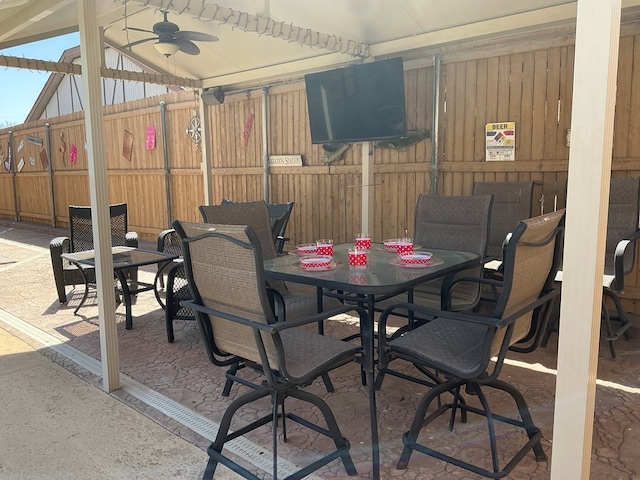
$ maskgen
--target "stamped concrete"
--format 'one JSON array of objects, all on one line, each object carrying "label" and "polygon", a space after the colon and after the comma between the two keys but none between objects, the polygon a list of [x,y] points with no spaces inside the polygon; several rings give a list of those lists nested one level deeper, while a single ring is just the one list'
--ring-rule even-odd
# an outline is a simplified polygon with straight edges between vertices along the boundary
[{"label": "stamped concrete", "polygon": [[[219,421],[225,409],[246,387],[234,386],[230,398],[222,397],[223,370],[209,363],[202,347],[196,325],[192,322],[175,322],[175,343],[167,344],[163,313],[152,293],[142,293],[133,308],[134,329],[124,330],[124,309],[121,305],[116,312],[121,372],[213,421]],[[74,316],[73,312],[82,290],[68,288],[71,300],[64,306],[57,302],[48,254],[48,242],[55,232],[35,232],[0,224],[0,254],[16,261],[0,266],[4,285],[0,290],[0,307],[94,358],[100,357],[97,310],[95,296]],[[640,341],[626,342],[617,342],[618,359],[612,360],[604,343],[601,348],[598,376],[591,479],[640,479],[640,457],[636,454],[640,431]],[[401,436],[408,428],[417,404],[424,393],[424,388],[389,376],[377,395],[381,444],[382,478],[415,479],[475,479],[481,477],[415,452],[407,470],[396,470],[395,463],[402,448]],[[337,392],[328,394],[319,381],[307,388],[326,399],[333,409],[343,433],[351,442],[351,452],[358,471],[356,478],[369,478],[371,469],[366,389],[360,383],[359,367],[353,363],[330,374]],[[501,377],[515,384],[524,394],[531,408],[534,420],[543,432],[543,448],[550,459],[552,452],[556,354],[555,338],[547,346],[531,354],[511,354]],[[470,416],[468,424],[457,423],[452,433],[441,422],[431,427],[424,434],[439,446],[473,461],[489,462],[482,418]],[[327,440],[289,422],[287,426],[288,442],[278,444],[278,456],[300,465],[307,463],[328,444]],[[114,394],[129,405],[162,425],[180,439],[186,440],[202,450],[201,467],[205,465],[208,440],[122,391]],[[549,479],[549,462],[537,463],[529,453],[507,479]],[[92,385],[99,385],[100,379],[77,367],[74,362],[47,351],[19,332],[11,331]],[[506,456],[523,437],[509,429],[498,429],[500,451]],[[264,427],[246,437],[269,453],[271,448],[271,428]],[[349,318],[331,321],[327,329],[329,334],[340,335],[356,327]],[[334,462],[315,474],[320,478],[343,478],[345,474],[340,462]],[[269,409],[267,401],[243,409],[233,427],[260,414],[259,408]],[[498,412],[512,413],[515,407],[500,395],[491,392],[488,399]],[[314,420],[318,414],[306,406],[290,400],[286,408]],[[260,476],[271,478],[252,464],[246,464]],[[153,269],[140,273],[152,279]],[[258,378],[250,371],[244,371],[247,378]],[[414,371],[410,365],[399,365],[407,371]],[[79,421],[72,413],[68,422]]]}]

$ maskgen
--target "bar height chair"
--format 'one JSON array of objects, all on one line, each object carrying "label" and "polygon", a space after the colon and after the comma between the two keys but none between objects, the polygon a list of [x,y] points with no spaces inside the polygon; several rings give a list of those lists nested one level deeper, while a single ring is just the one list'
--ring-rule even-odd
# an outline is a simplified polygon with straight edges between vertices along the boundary
[{"label": "bar height chair", "polygon": [[[210,457],[204,476],[204,480],[213,479],[218,462],[223,464],[244,478],[257,480],[257,477],[223,452],[226,443],[259,427],[272,423],[273,478],[278,479],[277,451],[278,439],[278,420],[282,421],[283,437],[286,442],[286,419],[294,421],[332,439],[336,448],[287,478],[301,478],[336,459],[341,458],[348,476],[357,473],[349,452],[350,444],[342,435],[330,407],[319,397],[301,388],[320,376],[359,357],[360,348],[347,342],[321,335],[302,327],[316,323],[336,314],[354,310],[362,320],[367,314],[364,310],[349,306],[304,318],[277,323],[269,301],[263,267],[262,251],[258,237],[251,226],[246,226],[182,223],[175,221],[174,227],[183,240],[184,263],[193,300],[184,303],[195,311],[207,350],[222,351],[244,362],[260,365],[265,380],[234,400],[225,410],[216,438],[207,450]],[[271,412],[232,432],[228,429],[238,409],[265,397],[271,397]],[[292,413],[285,413],[284,404],[288,396],[317,407],[327,426],[317,425]]]},{"label": "bar height chair", "polygon": [[[380,368],[385,369],[393,360],[402,359],[430,372],[433,384],[420,402],[409,431],[403,437],[404,448],[397,465],[397,469],[406,469],[413,451],[431,456],[489,478],[501,478],[507,475],[532,448],[537,461],[545,460],[546,456],[540,443],[541,432],[534,424],[525,400],[516,387],[499,378],[505,357],[510,346],[526,336],[535,310],[548,302],[559,293],[553,287],[562,247],[564,210],[520,222],[515,228],[505,250],[503,281],[484,278],[463,279],[489,285],[499,285],[500,295],[491,314],[443,311],[413,304],[393,306],[384,311],[379,324],[384,328],[390,315],[398,311],[416,311],[432,316],[433,320],[397,338],[388,340],[382,335],[379,339]],[[464,423],[468,412],[486,417],[490,451],[490,465],[473,464],[439,449],[438,436],[432,429],[427,438],[419,439],[421,430],[445,413],[450,411],[449,430],[452,431],[458,410]],[[528,439],[501,468],[495,429],[495,421],[501,422],[523,429]],[[519,417],[513,418],[492,412],[485,392],[489,387],[504,392],[516,402]],[[463,391],[479,400],[481,407],[473,406],[462,397]],[[440,396],[450,393],[453,397],[452,403],[440,404]],[[427,412],[433,400],[439,400],[436,410],[427,416]]]},{"label": "bar height chair", "polygon": [[[607,232],[605,250],[605,263],[603,275],[602,324],[602,336],[608,343],[612,359],[616,359],[615,341],[624,336],[628,336],[628,329],[632,326],[631,315],[626,310],[619,295],[624,293],[625,276],[634,270],[636,262],[636,244],[640,236],[639,220],[640,212],[640,178],[615,178],[610,180],[610,185]],[[550,323],[541,344],[546,347],[551,332],[557,330],[557,317],[554,322]],[[556,278],[557,282],[562,283],[562,271],[560,270]]]}]

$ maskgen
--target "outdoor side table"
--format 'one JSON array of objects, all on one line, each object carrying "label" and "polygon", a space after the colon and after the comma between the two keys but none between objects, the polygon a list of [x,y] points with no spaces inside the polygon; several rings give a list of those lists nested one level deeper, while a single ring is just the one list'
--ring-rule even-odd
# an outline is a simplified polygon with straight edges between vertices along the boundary
[{"label": "outdoor side table", "polygon": [[[122,246],[112,247],[114,274],[119,281],[121,291],[125,305],[126,319],[125,325],[127,330],[132,328],[132,296],[145,291],[155,290],[156,281],[149,283],[138,281],[136,286],[132,289],[126,278],[125,273],[127,269],[140,267],[146,265],[150,265],[175,260],[177,256],[161,252]],[[83,267],[86,266],[95,267],[95,250],[83,251],[63,254],[62,257],[78,266],[85,280],[86,288],[82,299],[74,312],[75,314],[86,300],[88,293],[88,280]]]}]

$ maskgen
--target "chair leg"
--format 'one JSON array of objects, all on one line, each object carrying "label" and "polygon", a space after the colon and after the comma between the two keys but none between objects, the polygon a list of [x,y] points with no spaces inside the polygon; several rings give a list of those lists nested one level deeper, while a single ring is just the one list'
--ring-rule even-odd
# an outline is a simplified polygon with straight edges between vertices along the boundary
[{"label": "chair leg", "polygon": [[[529,450],[533,450],[537,461],[545,461],[546,457],[540,442],[541,432],[533,423],[530,413],[523,396],[514,386],[500,380],[495,380],[485,386],[503,390],[513,398],[517,406],[521,420],[503,416],[492,413],[486,398],[480,386],[474,382],[468,384],[481,403],[482,408],[472,407],[461,401],[457,402],[460,387],[464,381],[454,379],[434,387],[424,396],[418,407],[410,429],[403,437],[404,448],[398,461],[397,469],[405,469],[414,450],[452,464],[483,476],[496,479],[505,477],[516,466]],[[421,444],[417,442],[419,431],[450,408],[464,410],[484,416],[487,422],[491,452],[492,469],[486,469],[478,465],[472,464]],[[495,430],[495,420],[525,429],[529,439],[506,464],[500,471]],[[427,416],[427,412],[433,400],[448,391],[454,394],[454,403],[442,406]]]},{"label": "chair leg", "polygon": [[240,367],[240,362],[235,362],[237,363],[232,364],[225,374],[226,378],[225,386],[224,386],[222,394],[223,397],[228,397],[234,381],[233,378],[236,374]]},{"label": "chair leg", "polygon": [[509,394],[514,400],[518,408],[519,415],[522,420],[521,424],[525,429],[529,438],[529,442],[534,452],[537,462],[546,461],[547,457],[543,450],[540,442],[541,432],[534,424],[530,411],[522,394],[519,390],[509,383],[496,379],[488,385],[494,388],[501,390]]},{"label": "chair leg", "polygon": [[326,389],[328,393],[334,393],[335,389],[329,376],[328,373],[323,373],[321,376],[322,379]]},{"label": "chair leg", "polygon": [[234,472],[238,473],[245,478],[253,480],[259,480],[260,479],[239,465],[223,456],[222,451],[225,443],[255,428],[260,425],[263,425],[271,421],[271,416],[264,417],[230,434],[229,431],[232,419],[236,412],[245,405],[264,397],[270,395],[270,391],[261,389],[251,391],[235,400],[226,409],[221,422],[215,439],[208,449],[209,460],[203,476],[203,480],[213,480],[218,462],[222,463]]},{"label": "chair leg", "polygon": [[[316,426],[309,425],[306,421],[301,423],[332,438],[336,447],[336,451],[324,457],[308,467],[314,470],[306,470],[305,475],[338,457],[340,457],[347,473],[350,476],[357,474],[355,466],[349,453],[350,445],[348,441],[341,433],[334,415],[327,403],[320,398],[306,391],[297,389],[293,389],[288,392],[288,396],[310,403],[318,408],[323,415],[329,431],[325,431]],[[288,418],[292,418],[290,414]]]},{"label": "chair leg", "polygon": [[606,338],[608,342],[611,356],[612,360],[616,358],[616,354],[614,342],[614,336],[611,322],[611,318],[607,306],[606,306],[604,297],[603,296],[602,307],[602,322],[604,326]]},{"label": "chair leg", "polygon": [[427,394],[423,397],[418,406],[409,431],[403,435],[404,448],[397,463],[397,469],[406,469],[412,453],[417,446],[417,439],[420,431],[427,423],[436,418],[449,407],[443,406],[430,415],[426,418],[426,413],[433,400],[437,398],[444,393],[458,388],[463,381],[457,380],[452,380],[440,384],[429,390]]}]

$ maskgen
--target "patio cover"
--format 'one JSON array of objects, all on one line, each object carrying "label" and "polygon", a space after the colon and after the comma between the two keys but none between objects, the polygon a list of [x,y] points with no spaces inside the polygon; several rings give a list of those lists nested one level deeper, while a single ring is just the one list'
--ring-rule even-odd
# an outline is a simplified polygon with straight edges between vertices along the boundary
[{"label": "patio cover", "polygon": [[[134,79],[129,73],[100,69],[103,40],[116,49],[148,35],[125,27],[149,29],[161,19],[160,9],[169,11],[169,18],[183,30],[207,32],[221,39],[214,43],[197,43],[203,53],[199,57],[180,53],[166,59],[148,42],[133,47],[128,53],[164,73],[152,78],[157,82],[201,88],[219,86],[231,90],[297,79],[307,72],[400,55],[406,60],[428,64],[433,53],[447,54],[449,45],[463,43],[471,48],[506,42],[511,34],[528,34],[534,40],[537,32],[576,32],[576,46],[571,148],[569,166],[564,273],[552,468],[552,479],[589,477],[602,287],[599,279],[603,268],[618,49],[621,13],[638,11],[640,0],[529,0],[497,3],[477,0],[456,0],[455,4],[438,0],[326,0],[320,3],[283,0],[0,0],[0,49],[80,30],[85,115],[91,197],[95,222],[99,308],[104,390],[111,391],[119,388],[118,355],[114,299],[110,292],[112,277],[112,260],[109,251],[108,206],[100,98],[100,75]],[[70,65],[0,56],[0,66],[67,72]],[[364,164],[364,175],[370,175],[370,165]],[[584,262],[583,258],[594,258],[595,262]]]}]

